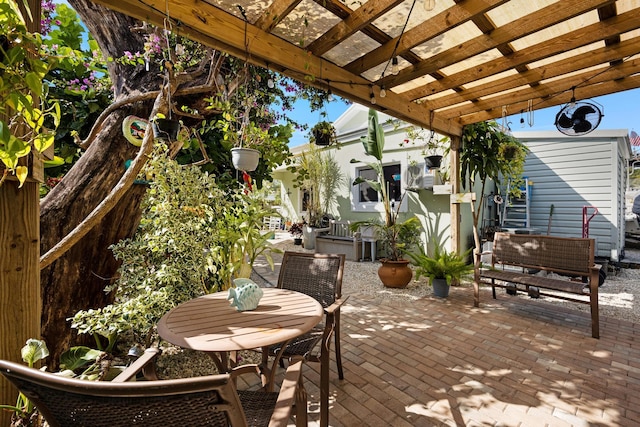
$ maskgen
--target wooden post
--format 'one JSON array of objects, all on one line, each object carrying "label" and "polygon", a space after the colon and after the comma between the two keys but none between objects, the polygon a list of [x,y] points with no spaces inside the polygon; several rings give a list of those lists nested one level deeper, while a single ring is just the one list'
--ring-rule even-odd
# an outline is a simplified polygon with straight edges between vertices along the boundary
[{"label": "wooden post", "polygon": [[[459,151],[461,140],[459,136],[451,135],[451,140],[450,159],[449,159],[451,183],[452,183],[452,194],[458,194],[460,191],[460,153]],[[460,203],[455,203],[451,202],[450,206],[451,240],[451,251],[459,255],[461,246],[460,237],[460,232],[461,210]]]},{"label": "wooden post", "polygon": [[[0,332],[0,359],[22,362],[20,350],[28,338],[40,338],[40,326],[41,304],[39,258],[40,254],[39,211],[39,182],[27,181],[22,188],[18,188],[18,181],[8,180],[0,188],[0,255]],[[4,378],[0,378],[0,404],[15,404],[17,392]],[[0,413],[0,425],[8,426],[10,413],[4,411]]]},{"label": "wooden post", "polygon": [[[40,323],[42,308],[39,261],[40,255],[39,182],[32,177],[19,189],[17,180],[7,179],[0,188],[0,359],[22,362],[20,351],[28,338],[40,338],[41,332]],[[0,404],[8,404],[15,405],[18,391],[0,375]],[[27,31],[35,32],[40,30],[41,0],[28,0],[28,5],[34,18],[32,22],[27,18]],[[10,425],[11,412],[0,411],[0,426]],[[40,158],[36,157],[30,163],[30,171],[41,170]],[[18,1],[18,5],[22,8],[24,2]]]}]

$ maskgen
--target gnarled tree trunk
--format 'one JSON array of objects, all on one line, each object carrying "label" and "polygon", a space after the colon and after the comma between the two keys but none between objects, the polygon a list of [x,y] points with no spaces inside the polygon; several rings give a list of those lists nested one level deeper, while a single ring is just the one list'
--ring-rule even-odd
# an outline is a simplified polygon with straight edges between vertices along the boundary
[{"label": "gnarled tree trunk", "polygon": [[[49,364],[57,365],[60,355],[72,342],[72,333],[68,319],[81,309],[98,308],[112,302],[112,296],[104,293],[105,286],[113,281],[118,265],[109,249],[110,245],[133,235],[140,218],[139,205],[145,190],[144,186],[134,185],[104,219],[66,253],[40,273],[43,298],[42,327],[42,338],[46,341],[51,353]],[[153,100],[132,104],[116,110],[106,119],[97,136],[80,159],[63,179],[41,202],[41,254],[45,253],[78,225],[112,190],[125,171],[125,160],[134,158],[138,149],[126,141],[122,133],[122,121],[128,114],[148,118],[153,105]],[[121,57],[124,51],[143,51],[144,35],[130,31],[137,23],[130,18],[84,0],[69,0],[70,5],[77,11],[106,56]],[[142,67],[125,66],[112,62],[109,66],[109,73],[113,83],[114,102],[137,94],[158,90],[162,84],[162,77],[157,69],[148,72]]]}]

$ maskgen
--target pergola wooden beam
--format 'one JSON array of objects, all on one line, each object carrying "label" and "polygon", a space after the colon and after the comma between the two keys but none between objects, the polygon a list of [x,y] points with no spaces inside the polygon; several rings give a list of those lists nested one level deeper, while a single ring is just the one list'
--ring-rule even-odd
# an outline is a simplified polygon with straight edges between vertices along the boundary
[{"label": "pergola wooden beam", "polygon": [[[605,22],[599,22],[582,28],[572,33],[571,38],[565,35],[556,37],[520,50],[509,57],[501,57],[485,63],[478,67],[450,75],[443,79],[428,84],[419,89],[408,91],[404,93],[409,99],[419,99],[434,93],[438,93],[507,71],[515,67],[544,59],[594,43],[603,38],[632,30],[638,26],[638,17],[636,12],[629,12],[617,16]],[[636,43],[636,53],[638,47]]]},{"label": "pergola wooden beam", "polygon": [[[469,101],[473,101],[485,96],[506,91],[520,86],[531,85],[537,85],[546,80],[574,72],[577,69],[585,69],[605,63],[618,63],[623,59],[631,56],[637,53],[637,47],[640,42],[640,38],[634,38],[615,45],[607,46],[546,65],[531,69],[523,73],[518,73],[480,85],[467,88],[462,92],[458,92],[430,100],[430,104],[435,110],[439,110]],[[509,99],[505,97],[505,103],[509,103]]]},{"label": "pergola wooden beam", "polygon": [[[326,90],[328,81],[334,93],[360,103],[369,104],[373,93],[376,99],[375,109],[393,114],[395,117],[420,126],[427,126],[430,112],[427,106],[410,102],[405,96],[387,90],[387,96],[383,98],[379,96],[379,89],[363,78],[352,74],[323,58],[312,55],[306,50],[291,44],[250,24],[246,24],[247,32],[246,37],[249,51],[245,53],[245,21],[204,2],[199,2],[194,5],[172,4],[171,15],[175,27],[179,21],[180,33],[212,47],[225,50],[256,65],[267,66],[280,70],[284,74],[298,79],[302,76],[308,76],[307,83]],[[99,0],[95,2],[110,8],[162,27],[166,18],[164,0],[146,0],[148,8],[130,8],[126,3],[115,0]],[[431,124],[435,130],[448,135],[461,135],[462,128],[456,121],[444,121],[436,116]],[[216,28],[216,39],[209,38],[210,28]]]},{"label": "pergola wooden beam", "polygon": [[402,55],[410,49],[431,40],[447,31],[460,25],[506,2],[508,0],[488,0],[484,1],[474,1],[461,3],[437,15],[433,18],[407,31],[402,35],[394,38],[368,53],[346,65],[344,68],[355,74],[360,74],[365,71],[389,60],[396,49],[396,55]]},{"label": "pergola wooden beam", "polygon": [[[386,76],[375,83],[380,85],[384,84],[388,87],[395,87],[426,74],[468,59],[488,51],[506,43],[508,43],[567,20],[587,11],[592,10],[612,2],[611,0],[584,0],[580,2],[581,7],[567,8],[564,2],[557,2],[497,29],[489,35],[483,34],[461,45],[435,55],[419,64],[408,67],[400,71],[397,76]],[[420,98],[420,95],[413,98]]]},{"label": "pergola wooden beam", "polygon": [[640,66],[640,57],[607,69],[603,69],[601,74],[594,75],[594,71],[590,70],[566,78],[554,80],[548,83],[523,88],[519,90],[512,90],[502,96],[497,96],[483,99],[474,103],[450,108],[440,112],[441,116],[452,118],[460,117],[463,121],[467,121],[479,110],[486,110],[499,109],[503,106],[513,105],[520,102],[526,103],[530,100],[536,105],[549,98],[565,92],[571,92],[571,88],[577,88],[604,83],[610,80],[621,80],[632,76],[637,73]]}]

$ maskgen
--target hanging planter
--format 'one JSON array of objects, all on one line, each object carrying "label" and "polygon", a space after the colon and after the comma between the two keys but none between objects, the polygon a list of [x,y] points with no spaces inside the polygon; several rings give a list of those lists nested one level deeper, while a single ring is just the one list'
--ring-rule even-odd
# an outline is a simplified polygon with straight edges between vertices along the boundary
[{"label": "hanging planter", "polygon": [[171,141],[175,141],[177,137],[178,133],[180,129],[180,121],[163,118],[156,118],[152,123],[152,127],[154,134],[154,138],[159,139],[163,139]]},{"label": "hanging planter", "polygon": [[321,121],[316,124],[311,130],[312,142],[319,146],[327,146],[332,144],[336,142],[336,138],[335,129],[331,123],[326,121]]},{"label": "hanging planter", "polygon": [[426,156],[425,159],[425,163],[427,167],[432,168],[439,168],[441,164],[442,158],[444,156],[438,155],[432,155],[430,156]]},{"label": "hanging planter", "polygon": [[231,149],[232,161],[233,164],[236,169],[248,172],[254,171],[257,167],[259,162],[260,154],[258,150],[247,148],[237,147]]}]

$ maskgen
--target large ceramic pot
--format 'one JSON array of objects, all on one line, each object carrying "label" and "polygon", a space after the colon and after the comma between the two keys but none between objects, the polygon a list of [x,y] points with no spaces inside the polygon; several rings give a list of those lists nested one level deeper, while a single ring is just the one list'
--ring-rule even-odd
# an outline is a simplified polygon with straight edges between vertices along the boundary
[{"label": "large ceramic pot", "polygon": [[232,159],[233,164],[236,169],[249,172],[253,171],[257,168],[259,161],[260,156],[260,152],[254,149],[238,147],[231,149]]},{"label": "large ceramic pot", "polygon": [[444,298],[448,297],[449,293],[449,289],[450,287],[446,279],[442,278],[437,278],[432,280],[433,294],[437,297]]},{"label": "large ceramic pot", "polygon": [[413,277],[413,272],[409,266],[410,260],[399,260],[395,261],[385,260],[381,260],[382,265],[378,270],[378,275],[384,286],[394,288],[402,288],[406,287]]}]

